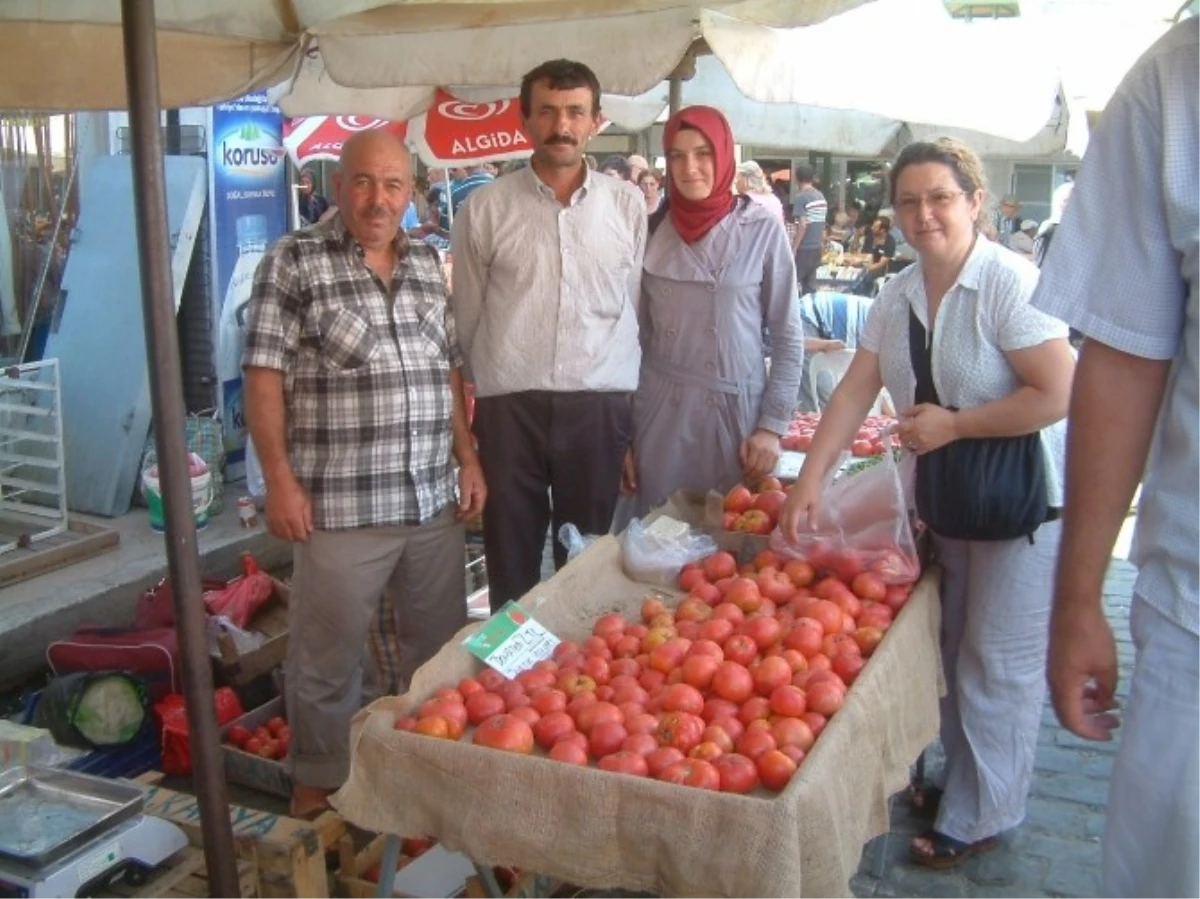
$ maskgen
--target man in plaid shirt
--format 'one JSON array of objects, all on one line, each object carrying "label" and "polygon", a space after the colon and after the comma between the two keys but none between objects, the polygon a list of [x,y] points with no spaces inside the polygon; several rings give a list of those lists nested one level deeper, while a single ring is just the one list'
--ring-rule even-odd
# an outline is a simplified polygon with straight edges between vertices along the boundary
[{"label": "man in plaid shirt", "polygon": [[424,243],[408,240],[398,228],[412,191],[412,159],[401,141],[381,131],[366,131],[346,142],[334,184],[339,215],[323,224],[285,236],[268,251],[255,274],[244,358],[247,417],[266,480],[266,521],[271,533],[294,544],[294,573],[285,697],[292,733],[289,760],[295,784],[291,811],[299,817],[320,808],[349,773],[349,720],[361,703],[364,639],[381,594],[396,611],[402,690],[415,670],[466,622],[463,520],[481,512],[487,491],[466,421],[460,353],[438,254]]}]

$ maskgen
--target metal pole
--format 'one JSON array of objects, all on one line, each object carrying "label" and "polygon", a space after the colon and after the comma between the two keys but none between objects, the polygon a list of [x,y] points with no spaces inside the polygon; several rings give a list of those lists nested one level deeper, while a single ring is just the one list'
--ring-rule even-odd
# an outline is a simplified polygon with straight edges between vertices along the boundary
[{"label": "metal pole", "polygon": [[682,78],[678,75],[674,74],[668,79],[669,93],[669,115],[673,116],[679,111],[682,105]]},{"label": "metal pole", "polygon": [[174,588],[174,610],[182,665],[195,780],[210,893],[215,896],[240,896],[235,853],[215,714],[211,665],[207,652],[199,557],[192,509],[185,434],[186,419],[173,297],[158,95],[155,5],[144,0],[121,0],[122,24],[134,178],[134,192],[144,318],[157,455],[162,485],[169,571]]}]

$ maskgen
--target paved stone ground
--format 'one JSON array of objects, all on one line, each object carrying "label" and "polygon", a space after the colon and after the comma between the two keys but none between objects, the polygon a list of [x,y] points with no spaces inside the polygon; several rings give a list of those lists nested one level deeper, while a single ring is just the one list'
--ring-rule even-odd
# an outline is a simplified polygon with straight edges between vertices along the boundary
[{"label": "paved stone ground", "polygon": [[[1104,826],[1109,776],[1118,742],[1095,743],[1077,738],[1060,726],[1048,701],[1044,709],[1027,818],[1023,825],[1003,838],[1000,846],[949,871],[934,871],[908,862],[908,844],[928,823],[913,817],[900,797],[892,798],[891,830],[866,846],[859,871],[850,884],[856,897],[930,896],[997,897],[1080,897],[1100,895],[1100,838]],[[1112,560],[1103,595],[1116,640],[1122,675],[1118,695],[1125,700],[1133,661],[1133,647],[1128,628],[1129,608],[1135,574],[1134,566],[1120,559]],[[943,763],[937,746],[927,753],[927,770],[934,770]]]}]

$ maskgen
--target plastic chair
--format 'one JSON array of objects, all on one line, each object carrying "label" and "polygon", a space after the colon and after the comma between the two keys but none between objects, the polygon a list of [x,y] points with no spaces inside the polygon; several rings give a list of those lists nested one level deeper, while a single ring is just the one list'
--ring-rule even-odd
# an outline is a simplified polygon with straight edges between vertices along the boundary
[{"label": "plastic chair", "polygon": [[[809,369],[810,392],[819,413],[822,405],[818,388],[820,377],[824,375],[832,379],[833,383],[830,389],[831,394],[850,366],[855,354],[853,349],[826,351],[813,354]],[[885,389],[877,396],[869,414],[878,415],[882,413],[885,397],[891,406],[891,400]]]},{"label": "plastic chair", "polygon": [[820,399],[821,394],[818,389],[821,376],[826,376],[832,379],[833,383],[830,392],[835,388],[848,369],[855,355],[855,351],[851,349],[827,351],[814,354],[810,366],[809,376],[811,396],[819,412],[822,405]]}]

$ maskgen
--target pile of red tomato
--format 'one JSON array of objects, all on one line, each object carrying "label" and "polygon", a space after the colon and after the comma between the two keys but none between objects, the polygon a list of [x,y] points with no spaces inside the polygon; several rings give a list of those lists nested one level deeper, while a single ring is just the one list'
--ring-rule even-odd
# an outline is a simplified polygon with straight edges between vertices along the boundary
[{"label": "pile of red tomato", "polygon": [[290,746],[290,727],[284,717],[276,716],[252,730],[242,725],[233,725],[227,730],[225,743],[238,749],[263,758],[279,760],[287,756]]},{"label": "pile of red tomato", "polygon": [[770,534],[778,525],[778,518],[787,497],[780,480],[771,475],[757,482],[752,489],[743,484],[736,485],[724,495],[722,526],[724,530],[763,535]]},{"label": "pile of red tomato", "polygon": [[911,593],[912,585],[888,585],[875,572],[860,570],[847,580],[816,571],[806,560],[785,561],[765,550],[740,571],[731,554],[721,551],[682,569],[679,586],[688,593],[672,609],[661,594],[645,598],[637,622],[613,613],[598,618],[587,640],[559,643],[552,656],[511,680],[491,669],[439,690],[411,716],[396,721],[397,729],[458,741],[473,725],[472,743],[527,755],[539,747],[553,760],[706,789],[748,794],[759,786],[781,791],[803,761]]},{"label": "pile of red tomato", "polygon": [[[883,431],[896,423],[894,418],[882,416],[869,416],[862,424],[849,449],[854,457],[867,457],[881,455],[888,440]],[[798,413],[790,424],[786,434],[780,440],[781,447],[786,450],[807,452],[811,445],[814,434],[820,420],[820,413]],[[898,435],[892,434],[890,440],[892,446],[900,446]]]}]

